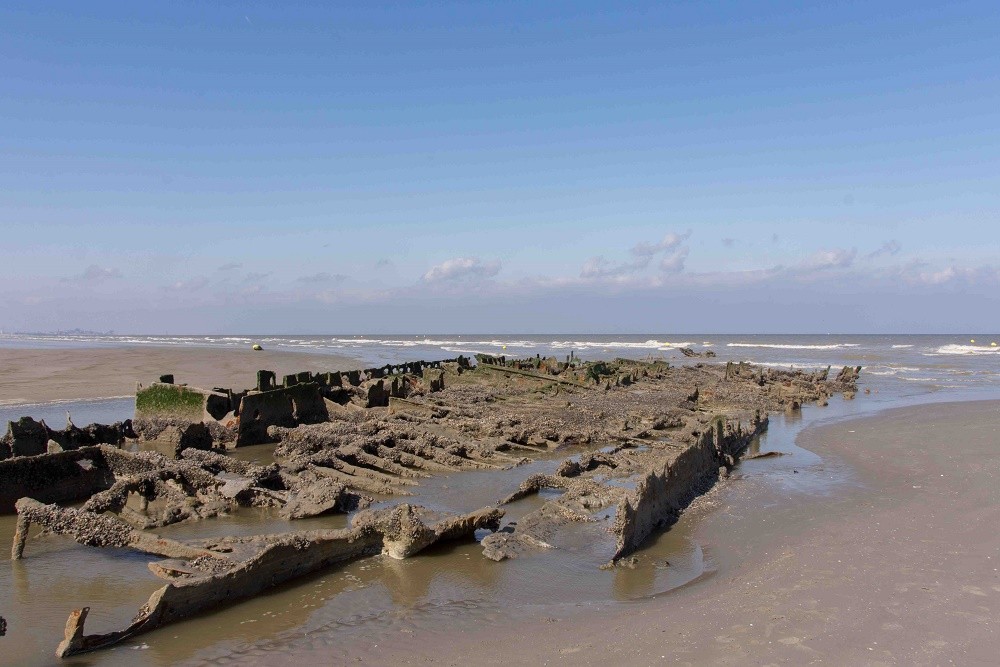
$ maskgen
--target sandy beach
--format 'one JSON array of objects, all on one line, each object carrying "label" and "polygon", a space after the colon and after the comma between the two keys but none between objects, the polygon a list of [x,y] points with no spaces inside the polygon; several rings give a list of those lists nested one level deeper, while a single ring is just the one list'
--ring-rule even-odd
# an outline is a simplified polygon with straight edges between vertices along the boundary
[{"label": "sandy beach", "polygon": [[227,386],[236,389],[253,387],[256,382],[256,370],[263,369],[276,371],[278,375],[303,371],[324,371],[357,368],[361,363],[349,356],[242,349],[144,346],[105,348],[0,348],[0,403],[29,403],[58,400],[97,398],[134,395],[137,382],[150,383],[162,374],[173,373],[175,381],[201,387]]},{"label": "sandy beach", "polygon": [[[614,604],[546,610],[542,617],[523,614],[521,620],[443,637],[388,636],[373,646],[343,648],[335,653],[346,660],[377,664],[587,665],[908,664],[995,664],[1000,651],[1000,532],[1000,490],[1000,402],[969,402],[894,409],[878,416],[818,427],[802,433],[799,443],[824,457],[824,465],[846,465],[855,475],[851,490],[826,497],[801,498],[734,480],[703,499],[683,520],[697,522],[695,533],[720,562],[718,573],[655,599],[627,605]],[[319,651],[304,657],[304,663],[319,658]]]},{"label": "sandy beach", "polygon": [[[703,548],[709,565],[704,573],[680,588],[627,602],[612,594],[582,602],[521,601],[506,593],[547,571],[528,560],[507,568],[483,560],[477,543],[433,557],[379,565],[361,564],[347,575],[333,571],[319,581],[340,593],[320,596],[321,605],[342,604],[329,626],[311,619],[310,586],[299,585],[185,622],[185,633],[160,632],[150,636],[157,656],[197,665],[218,658],[234,664],[330,663],[415,665],[888,664],[993,664],[1000,651],[1000,536],[995,528],[1000,524],[1000,401],[970,401],[899,407],[869,416],[833,421],[853,408],[812,408],[820,422],[799,433],[797,444],[820,457],[798,450],[785,457],[744,462],[731,478],[694,502],[668,534],[688,536]],[[110,349],[1,349],[0,400],[27,402],[131,394],[135,381],[149,381],[166,371],[191,384],[251,386],[258,367],[287,372],[358,367],[352,358],[288,352],[149,347]],[[338,580],[363,573],[366,568],[385,569],[389,594],[400,596],[387,620],[341,628],[342,620],[372,608],[353,608],[349,590],[340,591]],[[508,576],[524,579],[498,588],[493,600],[470,598],[464,582]],[[118,568],[101,552],[53,541],[46,549],[69,549],[92,568]],[[462,582],[453,600],[465,610],[456,616],[449,609],[449,593],[436,598],[428,585],[453,576]],[[284,608],[303,609],[259,633],[241,630],[242,623],[268,619]],[[20,596],[27,595],[34,561],[12,570]],[[786,466],[792,484],[759,473],[766,466]],[[66,605],[57,605],[46,622],[61,624]],[[579,586],[580,570],[566,569],[567,587]],[[652,548],[638,554],[646,566],[663,551]],[[111,651],[101,659],[119,665],[126,654]],[[442,572],[425,578],[417,572],[423,567]]]}]

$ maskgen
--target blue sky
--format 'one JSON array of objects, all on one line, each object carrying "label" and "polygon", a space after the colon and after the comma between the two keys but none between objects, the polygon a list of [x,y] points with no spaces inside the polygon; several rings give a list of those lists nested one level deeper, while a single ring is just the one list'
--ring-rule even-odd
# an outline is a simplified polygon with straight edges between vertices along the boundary
[{"label": "blue sky", "polygon": [[78,327],[125,332],[690,332],[951,332],[1000,330],[1000,121],[1000,4],[984,2],[926,3],[618,3],[44,3],[3,3],[0,17],[0,328],[30,330]]}]

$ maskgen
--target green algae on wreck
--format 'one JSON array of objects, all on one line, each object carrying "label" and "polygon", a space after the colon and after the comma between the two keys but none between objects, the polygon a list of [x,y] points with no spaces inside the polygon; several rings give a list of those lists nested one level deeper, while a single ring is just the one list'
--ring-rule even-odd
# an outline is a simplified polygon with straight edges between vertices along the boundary
[{"label": "green algae on wreck", "polygon": [[203,413],[205,399],[202,393],[190,390],[183,386],[160,383],[155,383],[148,387],[139,389],[136,393],[135,409],[137,418],[147,414],[169,414],[176,417],[188,417],[193,421],[200,421]]}]

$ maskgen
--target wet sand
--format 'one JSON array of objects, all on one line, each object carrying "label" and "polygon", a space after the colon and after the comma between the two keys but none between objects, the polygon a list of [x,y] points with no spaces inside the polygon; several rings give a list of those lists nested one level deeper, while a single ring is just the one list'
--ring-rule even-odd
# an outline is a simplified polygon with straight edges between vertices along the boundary
[{"label": "wet sand", "polygon": [[625,664],[995,664],[1000,646],[1000,401],[936,404],[891,410],[878,416],[820,426],[801,433],[798,443],[823,457],[819,475],[846,476],[836,491],[802,495],[793,484],[765,485],[751,473],[716,490],[682,521],[695,521],[694,536],[716,560],[717,574],[653,599],[629,604],[605,603],[544,608],[541,614],[522,613],[517,620],[444,634],[386,636],[368,645],[291,652],[303,663],[329,656],[369,664]]},{"label": "wet sand", "polygon": [[145,346],[118,348],[0,348],[0,403],[31,403],[60,400],[96,398],[134,395],[137,382],[148,383],[167,373],[173,373],[177,382],[203,387],[224,386],[236,389],[250,388],[256,385],[256,371],[260,369],[275,370],[278,375],[306,371],[326,371],[356,368],[361,363],[348,356],[303,353],[190,347],[178,348]]}]

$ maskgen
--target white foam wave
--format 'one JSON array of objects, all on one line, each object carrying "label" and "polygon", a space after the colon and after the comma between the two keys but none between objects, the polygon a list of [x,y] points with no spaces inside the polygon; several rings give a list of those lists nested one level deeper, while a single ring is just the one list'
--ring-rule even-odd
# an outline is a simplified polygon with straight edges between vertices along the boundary
[{"label": "white foam wave", "polygon": [[995,355],[1000,354],[1000,346],[970,345],[950,344],[939,347],[934,353],[928,353],[928,356],[937,355]]},{"label": "white foam wave", "polygon": [[408,339],[394,338],[362,338],[333,338],[332,342],[344,345],[355,346],[413,347],[418,346],[443,347],[460,345],[496,348],[508,347],[529,348],[537,347],[540,343],[524,340],[505,340],[501,339],[479,340],[460,340],[421,338]]},{"label": "white foam wave", "polygon": [[895,344],[890,347],[893,349],[902,349],[911,348],[914,346],[911,344]]},{"label": "white foam wave", "polygon": [[758,366],[772,368],[780,370],[787,370],[792,369],[806,372],[823,370],[827,368],[829,364],[814,364],[786,361],[757,361],[749,359],[742,359],[743,362]]},{"label": "white foam wave", "polygon": [[894,376],[901,372],[919,372],[923,369],[913,367],[885,365],[878,365],[876,366],[865,367],[865,371],[867,374],[879,376]]},{"label": "white foam wave", "polygon": [[855,347],[859,344],[838,343],[832,344],[789,344],[767,343],[728,343],[726,347],[749,348],[783,349],[792,350],[829,350],[838,349],[846,347]]},{"label": "white foam wave", "polygon": [[642,342],[616,341],[551,341],[550,346],[557,349],[642,349],[667,350],[693,346],[694,342],[686,341],[678,342],[660,341],[652,339]]}]

